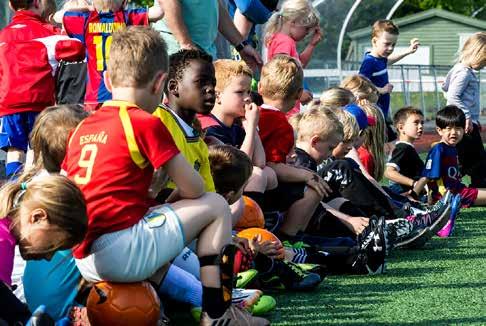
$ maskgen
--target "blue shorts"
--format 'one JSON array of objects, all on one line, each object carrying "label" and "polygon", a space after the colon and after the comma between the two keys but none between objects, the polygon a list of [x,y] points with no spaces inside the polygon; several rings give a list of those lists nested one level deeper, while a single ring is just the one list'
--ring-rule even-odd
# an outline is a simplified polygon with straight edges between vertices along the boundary
[{"label": "blue shorts", "polygon": [[29,143],[29,135],[33,127],[36,118],[39,112],[22,112],[4,116],[0,118],[0,149],[5,150],[11,147],[14,147],[22,150],[26,153]]}]

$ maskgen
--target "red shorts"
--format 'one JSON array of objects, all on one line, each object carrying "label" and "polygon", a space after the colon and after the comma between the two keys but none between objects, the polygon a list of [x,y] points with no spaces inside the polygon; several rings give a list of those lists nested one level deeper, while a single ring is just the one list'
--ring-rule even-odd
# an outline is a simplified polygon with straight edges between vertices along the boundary
[{"label": "red shorts", "polygon": [[467,208],[473,205],[477,198],[478,194],[478,188],[464,187],[459,192],[459,193],[461,197],[461,208]]}]

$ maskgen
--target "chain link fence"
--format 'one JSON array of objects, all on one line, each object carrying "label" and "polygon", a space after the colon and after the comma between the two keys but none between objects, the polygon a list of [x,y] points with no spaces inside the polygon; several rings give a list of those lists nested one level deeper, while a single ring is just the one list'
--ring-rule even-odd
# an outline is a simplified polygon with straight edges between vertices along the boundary
[{"label": "chain link fence", "polygon": [[[391,95],[391,114],[402,107],[411,105],[421,109],[424,113],[427,120],[431,120],[435,118],[435,112],[446,104],[446,99],[441,87],[449,70],[453,67],[452,66],[434,65],[391,65],[388,69],[390,83],[395,86]],[[314,93],[314,97],[319,97],[322,91],[334,86],[338,86],[340,82],[340,74],[333,63],[326,63],[322,69],[309,69],[305,70],[305,79],[310,88]],[[486,117],[486,68],[478,73],[480,84],[480,107],[482,108],[481,115]],[[345,62],[343,65],[342,78],[355,74],[359,71],[360,62]]]}]

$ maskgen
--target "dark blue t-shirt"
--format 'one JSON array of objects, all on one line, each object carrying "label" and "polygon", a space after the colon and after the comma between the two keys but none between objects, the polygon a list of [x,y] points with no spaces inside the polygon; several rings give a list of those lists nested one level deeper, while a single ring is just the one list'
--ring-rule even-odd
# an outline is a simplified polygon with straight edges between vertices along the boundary
[{"label": "dark blue t-shirt", "polygon": [[240,148],[244,140],[246,134],[243,128],[239,124],[235,122],[231,127],[225,125],[214,115],[210,114],[207,118],[211,119],[214,122],[208,125],[208,122],[204,120],[201,121],[203,129],[206,131],[206,136],[213,136],[225,144]]},{"label": "dark blue t-shirt", "polygon": [[458,165],[457,149],[442,142],[436,145],[429,151],[424,169],[422,175],[433,181],[428,184],[433,193],[437,193],[444,194],[447,188],[455,193],[460,191],[464,186],[461,182],[462,177],[459,170]]},{"label": "dark blue t-shirt", "polygon": [[[366,52],[364,56],[363,61],[359,70],[359,74],[369,78],[374,85],[381,88],[385,86],[389,81],[388,73],[387,68],[387,58],[378,58],[371,55],[370,52]],[[389,110],[390,104],[390,94],[388,93],[386,94],[381,94],[377,103],[382,110],[385,117],[388,117]]]}]

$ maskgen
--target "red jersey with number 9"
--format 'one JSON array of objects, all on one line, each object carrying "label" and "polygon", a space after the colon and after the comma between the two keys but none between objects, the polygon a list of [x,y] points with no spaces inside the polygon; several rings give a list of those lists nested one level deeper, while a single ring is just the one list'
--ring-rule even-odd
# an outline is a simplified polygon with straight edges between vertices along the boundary
[{"label": "red jersey with number 9", "polygon": [[134,105],[123,101],[108,101],[96,112],[81,122],[71,134],[62,167],[82,191],[86,199],[88,215],[88,232],[83,242],[72,251],[75,258],[82,258],[90,255],[90,247],[94,240],[102,235],[131,227],[140,221],[149,208],[156,204],[148,196],[148,191],[153,175],[154,169],[158,169],[179,153],[177,148],[170,134],[159,118],[153,116]]},{"label": "red jersey with number 9", "polygon": [[148,11],[144,8],[137,8],[110,12],[84,11],[85,12],[69,11],[64,14],[63,20],[63,24],[67,34],[71,37],[77,38],[85,44],[87,51],[87,56],[88,78],[85,99],[85,104],[89,107],[94,107],[96,105],[112,98],[103,81],[103,73],[106,69],[107,60],[109,59],[109,51],[113,32],[131,25],[148,25]]}]

